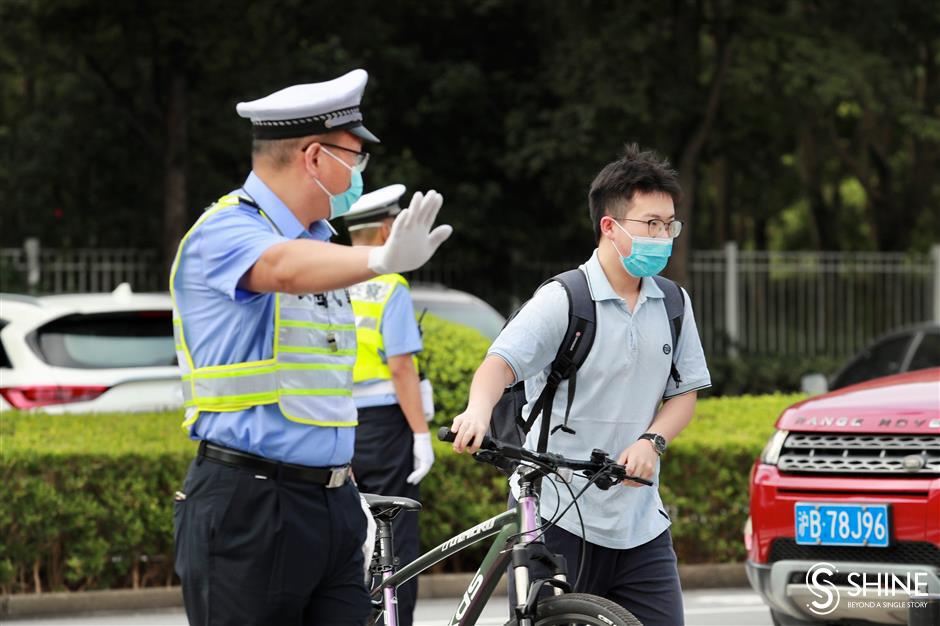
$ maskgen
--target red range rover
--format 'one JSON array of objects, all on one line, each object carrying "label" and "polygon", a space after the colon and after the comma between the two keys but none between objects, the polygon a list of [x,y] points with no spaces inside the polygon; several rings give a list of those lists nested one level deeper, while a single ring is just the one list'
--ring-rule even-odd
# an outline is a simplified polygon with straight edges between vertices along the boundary
[{"label": "red range rover", "polygon": [[770,608],[774,624],[784,626],[826,623],[857,623],[908,624],[909,613],[926,616],[915,622],[940,626],[934,594],[940,594],[940,367],[875,380],[805,400],[785,410],[776,423],[776,431],[752,469],[750,483],[750,511],[744,538],[748,554],[747,571],[750,583]]}]

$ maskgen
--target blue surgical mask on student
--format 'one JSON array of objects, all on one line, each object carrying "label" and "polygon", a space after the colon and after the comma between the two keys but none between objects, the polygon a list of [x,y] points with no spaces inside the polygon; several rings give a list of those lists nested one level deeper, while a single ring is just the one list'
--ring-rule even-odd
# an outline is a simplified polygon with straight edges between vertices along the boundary
[{"label": "blue surgical mask on student", "polygon": [[632,276],[637,278],[654,276],[660,273],[666,266],[672,250],[672,238],[660,238],[633,236],[615,220],[614,222],[632,241],[631,254],[625,258],[612,240],[614,247],[617,252],[626,271]]},{"label": "blue surgical mask on student", "polygon": [[318,179],[315,181],[330,199],[330,220],[348,213],[352,205],[361,197],[363,189],[363,180],[360,170],[356,167],[350,166],[341,159],[338,158],[325,148],[321,149],[352,172],[350,186],[346,191],[337,195],[332,195]]}]

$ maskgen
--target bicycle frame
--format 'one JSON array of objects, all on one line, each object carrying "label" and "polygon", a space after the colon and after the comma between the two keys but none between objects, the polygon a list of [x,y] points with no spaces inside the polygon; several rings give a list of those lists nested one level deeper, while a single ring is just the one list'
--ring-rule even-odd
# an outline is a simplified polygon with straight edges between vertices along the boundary
[{"label": "bicycle frame", "polygon": [[506,548],[506,543],[518,530],[517,510],[508,510],[462,532],[427,552],[395,573],[388,571],[382,572],[383,580],[370,592],[374,600],[383,597],[386,608],[383,613],[385,618],[385,626],[397,626],[397,614],[387,610],[387,606],[395,606],[395,589],[440,562],[468,547],[491,537],[496,537],[463,595],[453,616],[448,623],[449,626],[470,626],[475,624],[510,560],[510,553]]},{"label": "bicycle frame", "polygon": [[[436,547],[395,573],[392,519],[402,511],[395,507],[372,513],[378,525],[376,536],[377,551],[370,566],[373,577],[380,575],[382,580],[370,592],[374,609],[381,607],[386,626],[398,626],[396,589],[402,584],[467,547],[494,536],[494,541],[468,586],[447,626],[474,626],[500,578],[511,564],[515,593],[509,615],[521,624],[533,624],[543,594],[550,589],[556,596],[572,592],[564,557],[549,550],[541,539],[545,525],[539,526],[538,502],[541,479],[551,471],[567,484],[573,472],[585,471],[584,479],[605,490],[626,479],[651,486],[651,481],[625,474],[625,467],[614,463],[606,452],[594,448],[589,461],[571,460],[555,455],[527,451],[519,447],[501,443],[484,436],[481,449],[473,455],[477,460],[490,463],[503,470],[513,469],[518,479],[519,496],[515,507],[466,530]],[[437,435],[441,441],[453,441],[457,435],[444,426]],[[530,565],[537,562],[539,579],[531,580]],[[507,459],[522,460],[522,464],[503,463]],[[601,615],[604,623],[615,623]],[[417,502],[406,507],[415,510]],[[568,471],[567,475],[558,472],[562,468]],[[542,572],[548,567],[547,576]]]},{"label": "bicycle frame", "polygon": [[[531,624],[542,592],[550,588],[555,595],[572,592],[572,585],[568,582],[565,558],[551,552],[540,539],[538,517],[539,485],[547,467],[567,483],[572,471],[590,471],[588,486],[603,476],[607,482],[595,482],[600,488],[606,489],[626,478],[649,485],[653,484],[644,479],[624,475],[624,467],[613,463],[605,451],[594,449],[590,461],[567,460],[556,455],[543,455],[493,441],[484,435],[483,449],[474,454],[477,460],[491,463],[505,470],[508,466],[498,460],[510,452],[513,458],[529,461],[535,465],[517,465],[515,472],[518,477],[519,497],[515,507],[466,530],[426,553],[396,573],[391,521],[397,514],[394,509],[376,515],[378,552],[370,566],[373,576],[379,574],[383,580],[370,592],[374,608],[381,606],[386,626],[398,626],[396,588],[402,584],[463,549],[495,535],[495,539],[468,586],[447,626],[473,626],[507,567],[511,563],[515,592],[511,613],[520,623]],[[534,561],[549,567],[548,576],[531,580],[530,563]],[[441,441],[453,441],[455,435],[445,427],[439,431]],[[567,479],[556,471],[560,466],[569,470]],[[611,470],[619,467],[619,474],[615,479]]]}]

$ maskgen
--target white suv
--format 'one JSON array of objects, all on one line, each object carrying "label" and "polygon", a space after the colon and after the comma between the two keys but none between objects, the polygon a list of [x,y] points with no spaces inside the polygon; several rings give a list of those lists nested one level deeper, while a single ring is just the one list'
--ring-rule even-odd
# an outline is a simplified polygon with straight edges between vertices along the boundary
[{"label": "white suv", "polygon": [[0,293],[0,409],[36,409],[50,413],[147,411],[181,407],[182,399],[172,328],[172,306],[169,294],[134,294],[126,283],[109,293],[47,296],[38,298]]}]

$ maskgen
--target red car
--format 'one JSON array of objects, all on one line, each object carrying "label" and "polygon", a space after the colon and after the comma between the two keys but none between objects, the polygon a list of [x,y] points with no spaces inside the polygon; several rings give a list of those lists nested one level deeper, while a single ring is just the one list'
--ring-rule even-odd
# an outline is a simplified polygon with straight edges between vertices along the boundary
[{"label": "red car", "polygon": [[776,423],[777,429],[752,469],[750,483],[750,511],[744,538],[748,556],[747,571],[750,584],[764,599],[777,626],[796,626],[822,623],[907,624],[909,612],[937,610],[937,601],[917,596],[940,593],[940,367],[873,380],[800,402],[784,411]]}]

